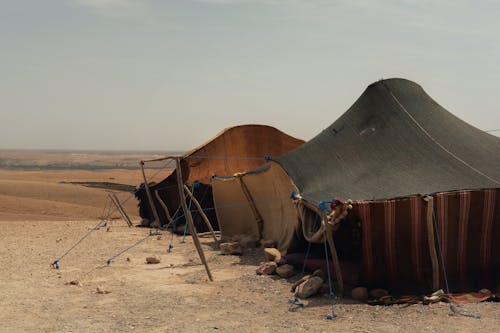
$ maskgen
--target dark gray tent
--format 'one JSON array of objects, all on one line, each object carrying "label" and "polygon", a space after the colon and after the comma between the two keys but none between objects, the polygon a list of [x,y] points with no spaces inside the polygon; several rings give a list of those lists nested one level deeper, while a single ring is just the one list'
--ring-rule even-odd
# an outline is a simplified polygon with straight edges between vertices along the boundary
[{"label": "dark gray tent", "polygon": [[500,138],[481,131],[456,117],[439,105],[416,83],[402,79],[391,79],[377,82],[369,86],[354,104],[340,118],[314,138],[298,148],[276,159],[289,175],[306,201],[316,204],[334,195],[355,200],[383,199],[464,189],[500,188]]},{"label": "dark gray tent", "polygon": [[[324,240],[314,236],[313,219],[323,213],[319,203],[338,197],[354,200],[353,207],[346,221],[353,226],[360,226],[361,238],[359,283],[369,286],[382,287],[403,291],[428,291],[444,286],[444,273],[440,267],[446,266],[452,290],[465,290],[478,287],[494,287],[500,280],[500,257],[493,254],[500,252],[500,138],[488,134],[457,118],[438,104],[416,83],[401,78],[374,82],[341,117],[310,141],[272,161],[265,168],[230,179],[220,179],[213,182],[214,198],[223,237],[245,236],[275,240],[283,252],[291,252],[298,237],[313,242]],[[300,195],[295,204],[285,197],[293,191]],[[255,220],[260,220],[263,227],[263,234],[256,233]],[[234,205],[244,202],[247,197],[253,198],[252,206]],[[251,196],[244,196],[242,183]]]}]

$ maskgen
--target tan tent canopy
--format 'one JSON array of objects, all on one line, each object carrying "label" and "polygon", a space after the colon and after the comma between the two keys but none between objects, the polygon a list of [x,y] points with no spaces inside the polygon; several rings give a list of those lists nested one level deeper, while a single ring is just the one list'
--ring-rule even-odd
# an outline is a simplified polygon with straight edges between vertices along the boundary
[{"label": "tan tent canopy", "polygon": [[[281,155],[301,145],[304,141],[290,136],[271,126],[253,125],[243,125],[227,128],[201,145],[186,153],[181,160],[183,181],[191,187],[195,196],[206,212],[213,224],[214,228],[218,229],[214,208],[210,183],[211,177],[216,174],[232,174],[251,170],[265,163],[266,159]],[[161,224],[168,223],[164,206],[168,209],[171,216],[178,210],[179,202],[176,171],[158,183],[149,185],[154,196],[153,200],[159,215]],[[143,187],[136,191],[136,195],[139,200],[140,215],[147,221],[154,221],[153,214]],[[207,231],[198,214],[194,218],[197,231]],[[184,224],[184,220],[180,218],[180,225]]]}]

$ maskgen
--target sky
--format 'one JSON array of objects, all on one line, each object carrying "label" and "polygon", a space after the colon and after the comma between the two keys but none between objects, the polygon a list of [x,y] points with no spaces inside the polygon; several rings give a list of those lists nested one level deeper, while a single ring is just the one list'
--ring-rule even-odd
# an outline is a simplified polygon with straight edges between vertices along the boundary
[{"label": "sky", "polygon": [[139,150],[186,150],[198,145],[228,126],[248,123],[272,125],[291,135],[308,140],[332,123],[354,103],[368,85],[382,78],[401,77],[417,82],[439,103],[458,117],[483,130],[500,129],[500,0],[467,1],[387,0],[47,0],[0,0],[0,149]]}]

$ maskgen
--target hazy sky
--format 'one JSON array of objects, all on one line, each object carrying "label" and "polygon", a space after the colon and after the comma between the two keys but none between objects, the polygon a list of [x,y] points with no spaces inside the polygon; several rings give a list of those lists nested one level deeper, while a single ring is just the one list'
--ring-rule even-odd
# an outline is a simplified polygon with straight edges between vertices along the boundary
[{"label": "hazy sky", "polygon": [[76,0],[0,0],[0,148],[157,150],[186,149],[196,146],[225,127],[246,123],[270,124],[290,134],[307,140],[336,120],[357,98],[369,84],[382,78],[403,77],[418,82],[436,100],[455,115],[484,130],[500,127],[500,1],[349,0]]}]

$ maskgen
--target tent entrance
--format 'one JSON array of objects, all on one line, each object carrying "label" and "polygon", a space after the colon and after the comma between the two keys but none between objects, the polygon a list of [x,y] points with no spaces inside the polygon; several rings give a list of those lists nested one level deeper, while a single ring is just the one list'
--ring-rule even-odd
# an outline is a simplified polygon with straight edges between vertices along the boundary
[{"label": "tent entrance", "polygon": [[[295,234],[290,246],[285,257],[289,263],[305,273],[320,269],[326,273],[329,268],[333,280],[337,280],[329,245],[323,238],[324,232],[321,226],[320,216],[312,210],[306,207],[300,207],[303,212],[300,224],[300,231]],[[334,240],[341,268],[343,280],[347,285],[354,286],[358,286],[362,264],[361,223],[356,219],[351,219],[347,218],[341,222],[339,227],[334,234]]]}]

